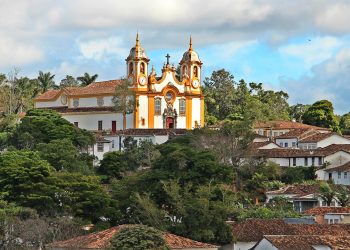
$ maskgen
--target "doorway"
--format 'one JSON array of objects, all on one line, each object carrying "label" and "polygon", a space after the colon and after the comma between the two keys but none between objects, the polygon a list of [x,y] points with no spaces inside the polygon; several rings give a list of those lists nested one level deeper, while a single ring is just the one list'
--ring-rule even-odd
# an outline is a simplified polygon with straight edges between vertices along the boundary
[{"label": "doorway", "polygon": [[167,129],[171,129],[174,128],[174,118],[170,117],[167,117],[166,120],[166,127]]},{"label": "doorway", "polygon": [[112,132],[115,133],[116,131],[116,121],[112,121]]}]

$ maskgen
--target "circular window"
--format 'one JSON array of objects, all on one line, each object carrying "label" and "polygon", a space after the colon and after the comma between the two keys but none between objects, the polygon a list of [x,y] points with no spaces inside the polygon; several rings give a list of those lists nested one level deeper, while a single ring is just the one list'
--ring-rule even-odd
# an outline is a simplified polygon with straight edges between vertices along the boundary
[{"label": "circular window", "polygon": [[66,106],[68,99],[66,95],[62,95],[61,98],[61,102],[64,106],[65,104]]},{"label": "circular window", "polygon": [[173,92],[169,91],[168,91],[165,96],[166,101],[168,102],[172,101],[172,100],[174,96]]}]

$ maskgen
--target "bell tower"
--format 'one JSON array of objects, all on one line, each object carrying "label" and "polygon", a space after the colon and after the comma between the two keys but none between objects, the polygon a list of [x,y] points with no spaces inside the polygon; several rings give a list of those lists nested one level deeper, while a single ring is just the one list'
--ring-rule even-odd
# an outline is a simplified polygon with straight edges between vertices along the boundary
[{"label": "bell tower", "polygon": [[187,51],[183,54],[183,58],[180,62],[180,80],[184,80],[182,79],[187,78],[189,79],[191,92],[200,92],[201,72],[201,67],[202,63],[199,58],[198,54],[193,49],[192,41],[192,37],[190,37],[189,47]]},{"label": "bell tower", "polygon": [[126,73],[129,84],[129,86],[136,89],[137,90],[143,91],[147,91],[147,87],[148,79],[147,81],[148,69],[148,64],[150,60],[148,58],[144,49],[141,45],[139,38],[139,34],[137,32],[136,38],[136,42],[135,47],[131,48],[129,56],[126,59],[127,68],[127,72]]}]

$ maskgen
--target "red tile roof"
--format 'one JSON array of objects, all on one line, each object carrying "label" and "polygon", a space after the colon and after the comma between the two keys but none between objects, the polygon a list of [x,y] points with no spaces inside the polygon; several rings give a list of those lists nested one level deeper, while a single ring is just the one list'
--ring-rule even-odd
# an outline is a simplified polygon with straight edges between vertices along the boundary
[{"label": "red tile roof", "polygon": [[[122,228],[135,226],[133,225],[120,225],[100,232],[76,237],[65,241],[55,242],[47,245],[48,248],[73,249],[106,249],[110,247],[110,242],[113,236],[119,232]],[[207,249],[217,249],[218,247],[213,245],[196,241],[169,233],[163,232],[163,237],[169,247],[172,249],[196,248],[198,249],[202,248]]]},{"label": "red tile roof", "polygon": [[314,156],[314,157],[331,155],[337,152],[342,151],[349,153],[350,153],[350,144],[332,144],[324,148],[310,149],[278,148],[272,149],[262,149],[258,150],[258,154],[255,156],[258,156],[270,158],[283,158],[304,157],[310,157]]},{"label": "red tile roof", "polygon": [[264,235],[322,235],[345,236],[350,236],[350,224],[334,224],[330,225],[324,224],[289,224],[285,222],[281,219],[248,219],[243,222],[232,225],[233,234],[236,241],[243,242],[251,242],[258,241],[262,239]]},{"label": "red tile roof", "polygon": [[309,215],[324,215],[330,213],[337,214],[346,213],[350,214],[350,207],[316,207],[309,209],[305,211],[304,210],[304,214]]},{"label": "red tile roof", "polygon": [[297,129],[293,129],[286,133],[278,136],[275,136],[275,139],[295,138],[303,138],[303,137],[311,135],[315,133],[318,133],[317,130],[308,128],[301,128]]},{"label": "red tile roof", "polygon": [[69,87],[64,89],[58,90],[49,90],[42,94],[38,96],[35,100],[38,101],[45,101],[52,100],[56,99],[59,95],[61,93],[64,91],[67,95],[68,96],[80,96],[101,95],[113,95],[115,91],[116,86],[121,83],[122,80],[110,80],[108,81],[96,82],[84,87]]},{"label": "red tile roof", "polygon": [[320,142],[321,141],[331,136],[336,135],[338,134],[334,133],[317,133],[315,134],[314,134],[310,136],[304,138],[299,141],[299,142],[304,143]]},{"label": "red tile roof", "polygon": [[302,197],[313,194],[317,194],[319,191],[319,184],[308,185],[306,184],[298,184],[294,185],[289,185],[278,190],[270,191],[266,192],[266,194],[273,195],[295,195],[295,197]]},{"label": "red tile roof", "polygon": [[339,166],[325,169],[324,170],[328,172],[335,172],[350,171],[350,162],[348,162],[344,164]]},{"label": "red tile roof", "polygon": [[329,131],[330,130],[329,128],[325,128],[314,126],[296,122],[291,121],[279,120],[274,120],[276,121],[271,121],[261,122],[263,121],[257,122],[255,123],[254,128],[257,129],[261,128],[268,129],[312,129]]},{"label": "red tile roof", "polygon": [[[267,235],[263,237],[277,248],[277,249],[282,250],[291,250],[289,249],[298,250],[312,250],[316,249],[312,246],[318,245],[322,245],[330,247],[332,249],[338,249],[336,250],[345,249],[350,249],[350,236],[331,236],[309,235]],[[256,248],[251,248],[254,249]]]}]

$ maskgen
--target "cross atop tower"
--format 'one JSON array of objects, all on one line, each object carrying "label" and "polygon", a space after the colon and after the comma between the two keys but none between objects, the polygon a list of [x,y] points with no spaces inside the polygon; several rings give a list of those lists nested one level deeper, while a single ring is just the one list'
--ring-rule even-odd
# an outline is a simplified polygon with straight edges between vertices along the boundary
[{"label": "cross atop tower", "polygon": [[169,65],[169,61],[170,55],[168,54],[166,55],[167,61],[167,65]]}]

